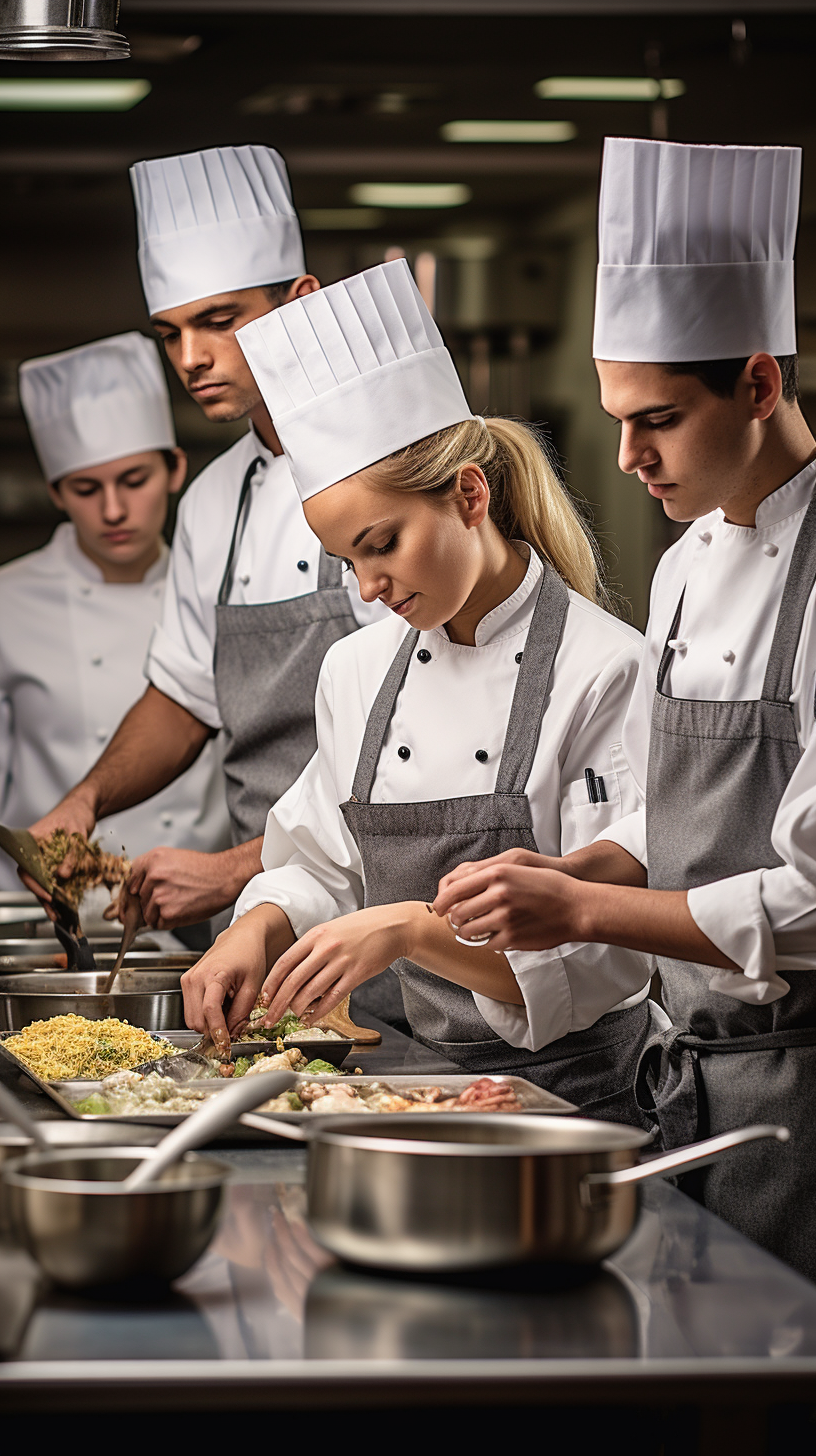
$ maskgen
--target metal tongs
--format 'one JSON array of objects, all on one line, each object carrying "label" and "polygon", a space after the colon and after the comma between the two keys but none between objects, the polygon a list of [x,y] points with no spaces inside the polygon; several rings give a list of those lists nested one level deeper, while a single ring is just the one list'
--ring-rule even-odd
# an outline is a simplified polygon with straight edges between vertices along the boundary
[{"label": "metal tongs", "polygon": [[92,950],[81,928],[77,911],[54,880],[47,869],[35,840],[27,829],[15,829],[0,824],[0,848],[4,849],[29,876],[51,896],[51,905],[55,913],[54,930],[67,955],[67,970],[93,971],[97,969]]}]

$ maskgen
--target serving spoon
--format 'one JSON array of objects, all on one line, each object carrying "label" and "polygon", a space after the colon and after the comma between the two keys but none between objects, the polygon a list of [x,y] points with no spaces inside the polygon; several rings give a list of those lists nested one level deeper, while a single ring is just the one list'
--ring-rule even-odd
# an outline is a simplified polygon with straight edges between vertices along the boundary
[{"label": "serving spoon", "polygon": [[168,1134],[123,1182],[123,1188],[129,1191],[141,1188],[154,1181],[186,1152],[201,1146],[233,1123],[240,1115],[285,1091],[296,1082],[296,1075],[290,1071],[272,1071],[246,1076],[228,1083]]}]

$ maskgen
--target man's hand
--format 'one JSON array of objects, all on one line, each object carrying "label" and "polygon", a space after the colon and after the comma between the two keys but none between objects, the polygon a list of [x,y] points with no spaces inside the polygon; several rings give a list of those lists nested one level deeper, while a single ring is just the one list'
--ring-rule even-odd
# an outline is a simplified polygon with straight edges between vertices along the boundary
[{"label": "man's hand", "polygon": [[294,935],[285,913],[274,905],[263,905],[251,910],[218,936],[213,946],[181,979],[186,1024],[192,1029],[208,1033],[219,1051],[228,1051],[231,1036],[246,1024],[270,965],[293,941]]},{"label": "man's hand", "polygon": [[490,936],[490,948],[496,951],[549,949],[570,941],[583,939],[579,926],[581,902],[580,883],[571,877],[545,866],[554,863],[548,857],[517,849],[481,862],[464,864],[441,880],[433,908],[439,916],[447,916],[453,929],[467,940]]},{"label": "man's hand", "polygon": [[[95,807],[90,796],[83,790],[82,786],[77,786],[48,814],[29,827],[29,831],[36,840],[48,839],[56,830],[63,830],[68,834],[77,833],[89,839],[95,826]],[[52,921],[57,918],[50,908],[51,896],[22,869],[18,869],[19,876],[26,888],[35,894],[45,907]],[[54,877],[58,882],[69,878],[75,867],[75,855],[70,850],[67,856],[54,872]]]},{"label": "man's hand", "polygon": [[126,891],[139,897],[145,924],[155,929],[170,929],[203,921],[229,906],[235,898],[230,877],[225,874],[221,853],[210,853],[160,846],[134,859]]}]

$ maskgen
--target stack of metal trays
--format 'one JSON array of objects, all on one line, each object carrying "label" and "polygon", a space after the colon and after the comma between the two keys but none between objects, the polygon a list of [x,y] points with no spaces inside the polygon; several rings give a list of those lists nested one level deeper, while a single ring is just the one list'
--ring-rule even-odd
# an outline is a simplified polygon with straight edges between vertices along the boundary
[{"label": "stack of metal trays", "polygon": [[0,891],[0,942],[10,938],[33,937],[37,935],[40,928],[45,928],[48,924],[48,918],[44,908],[34,895],[22,890]]},{"label": "stack of metal trays", "polygon": [[[12,940],[0,939],[0,979],[7,974],[39,971],[52,973],[64,970],[66,965],[65,952],[56,939],[30,940]],[[140,939],[137,944],[125,957],[124,966],[136,970],[174,970],[180,973],[197,962],[202,952],[166,951],[151,947],[151,941]],[[119,936],[110,940],[90,939],[89,943],[93,952],[98,970],[107,972],[114,964],[120,941]]]}]

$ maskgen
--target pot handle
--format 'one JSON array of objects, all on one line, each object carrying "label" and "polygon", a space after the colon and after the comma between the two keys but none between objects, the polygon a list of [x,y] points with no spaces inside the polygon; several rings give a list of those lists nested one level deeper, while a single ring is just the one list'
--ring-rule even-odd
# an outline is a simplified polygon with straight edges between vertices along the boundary
[{"label": "pot handle", "polygon": [[774,1125],[752,1125],[668,1152],[642,1164],[608,1173],[592,1173],[584,1175],[581,1185],[582,1202],[592,1201],[593,1190],[611,1190],[617,1187],[640,1183],[656,1177],[667,1177],[679,1172],[691,1171],[717,1159],[722,1153],[746,1143],[763,1138],[772,1138],[785,1143],[789,1138],[789,1131],[786,1127]]},{"label": "pot handle", "polygon": [[274,1134],[293,1141],[307,1143],[312,1140],[313,1133],[304,1127],[294,1124],[286,1123],[281,1120],[256,1113],[249,1112],[241,1115],[237,1120],[242,1125],[250,1128]]}]

